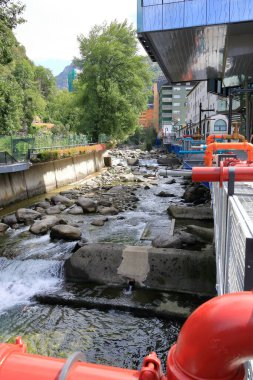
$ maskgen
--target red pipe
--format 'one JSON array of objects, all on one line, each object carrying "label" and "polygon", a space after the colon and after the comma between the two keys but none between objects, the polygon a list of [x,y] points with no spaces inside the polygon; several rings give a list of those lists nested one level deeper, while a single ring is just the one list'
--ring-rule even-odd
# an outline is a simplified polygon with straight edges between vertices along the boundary
[{"label": "red pipe", "polygon": [[[26,352],[26,347],[21,340],[21,338],[17,338],[16,345],[10,344],[0,344],[0,380],[56,380],[58,379],[66,360],[46,357],[28,354]],[[156,354],[152,353],[145,358],[143,364],[142,369],[139,371],[99,365],[89,363],[79,362],[74,363],[71,367],[67,376],[67,380],[166,380],[166,379],[161,370],[161,363]]]},{"label": "red pipe", "polygon": [[[229,177],[229,167],[192,167],[192,182],[219,182],[228,181]],[[248,167],[232,166],[235,174],[235,182],[253,182],[253,167]]]},{"label": "red pipe", "polygon": [[253,358],[253,346],[252,342],[253,330],[253,292],[241,292],[239,293],[229,294],[212,299],[197,309],[188,319],[184,325],[178,337],[177,344],[172,347],[169,353],[167,361],[167,380],[174,380],[241,380],[245,379],[244,363]]},{"label": "red pipe", "polygon": [[244,142],[240,143],[212,143],[207,146],[205,153],[204,162],[205,160],[205,166],[211,167],[210,166],[212,165],[213,153],[214,152],[218,150],[242,150],[247,152],[248,154],[248,161],[253,161],[253,145],[247,142]]}]

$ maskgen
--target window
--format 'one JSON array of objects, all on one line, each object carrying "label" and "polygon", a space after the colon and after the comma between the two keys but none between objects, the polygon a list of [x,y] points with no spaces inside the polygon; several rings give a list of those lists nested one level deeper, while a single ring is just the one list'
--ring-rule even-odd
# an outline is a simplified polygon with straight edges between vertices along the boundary
[{"label": "window", "polygon": [[171,110],[171,105],[163,105],[162,108],[162,110]]},{"label": "window", "polygon": [[[168,97],[164,97],[163,99],[162,97],[162,102],[171,102],[171,100],[172,99]],[[173,103],[171,103],[171,104],[172,104]]]},{"label": "window", "polygon": [[178,110],[173,110],[173,114],[180,114],[180,111]]},{"label": "window", "polygon": [[179,95],[174,95],[173,98],[174,98],[178,99],[182,97]]},{"label": "window", "polygon": [[173,103],[173,106],[180,106],[182,104],[178,103]]},{"label": "window", "polygon": [[169,95],[167,96],[172,97],[171,91],[169,90],[163,90],[162,93],[162,95]]},{"label": "window", "polygon": [[182,89],[179,87],[174,87],[173,90],[176,91],[180,91]]},{"label": "window", "polygon": [[214,124],[214,131],[227,131],[227,125],[225,121],[221,119],[217,120],[216,120]]}]

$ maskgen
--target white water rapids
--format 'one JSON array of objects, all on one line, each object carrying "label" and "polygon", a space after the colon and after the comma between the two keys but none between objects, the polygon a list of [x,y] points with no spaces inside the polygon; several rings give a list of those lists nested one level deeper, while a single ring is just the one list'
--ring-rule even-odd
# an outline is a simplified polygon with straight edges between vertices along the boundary
[{"label": "white water rapids", "polygon": [[7,309],[17,305],[29,303],[31,298],[37,293],[55,290],[61,285],[63,276],[63,261],[45,260],[36,259],[38,260],[10,260],[6,258],[0,258],[0,313]]}]

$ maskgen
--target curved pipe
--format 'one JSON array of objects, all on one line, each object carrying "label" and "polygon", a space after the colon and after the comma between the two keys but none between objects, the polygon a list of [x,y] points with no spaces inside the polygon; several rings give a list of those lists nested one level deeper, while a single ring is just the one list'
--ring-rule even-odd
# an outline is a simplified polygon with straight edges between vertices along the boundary
[{"label": "curved pipe", "polygon": [[169,353],[167,361],[167,378],[170,380],[212,380],[216,379],[223,380],[241,380],[245,379],[244,363],[253,358],[253,347],[252,343],[253,327],[253,292],[239,292],[241,293],[228,294],[214,298],[201,306],[188,318],[181,331],[178,338],[177,344],[173,346]]},{"label": "curved pipe", "polygon": [[205,152],[204,163],[205,161],[205,166],[212,166],[213,155],[213,151],[214,152],[218,150],[242,150],[247,152],[248,154],[248,161],[253,161],[253,145],[247,142],[244,142],[240,143],[212,143],[208,145],[206,150]]}]

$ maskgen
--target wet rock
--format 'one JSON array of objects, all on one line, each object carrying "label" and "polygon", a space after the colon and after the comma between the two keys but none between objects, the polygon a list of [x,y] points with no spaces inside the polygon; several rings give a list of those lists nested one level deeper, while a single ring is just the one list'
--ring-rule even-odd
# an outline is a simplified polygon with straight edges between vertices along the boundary
[{"label": "wet rock", "polygon": [[174,158],[166,157],[161,157],[157,159],[157,163],[160,165],[168,166],[173,168],[177,168],[181,166],[181,161],[177,158],[172,157]]},{"label": "wet rock", "polygon": [[68,207],[71,207],[69,206],[73,205],[73,201],[72,201],[68,198],[66,196],[60,195],[59,194],[54,196],[51,199],[52,203],[56,205],[59,203],[64,205]]},{"label": "wet rock", "polygon": [[51,206],[50,202],[46,201],[41,201],[43,202],[39,202],[37,205],[37,207],[39,207],[45,209],[49,208]]},{"label": "wet rock", "polygon": [[117,215],[119,212],[119,210],[114,207],[100,207],[98,210],[98,212],[102,215]]},{"label": "wet rock", "polygon": [[214,238],[214,230],[211,228],[207,228],[199,226],[193,225],[188,225],[187,227],[187,231],[208,242],[213,242]]},{"label": "wet rock", "polygon": [[157,194],[156,195],[156,196],[163,197],[175,197],[175,195],[174,194],[163,191],[162,191]]},{"label": "wet rock", "polygon": [[157,237],[152,241],[152,245],[157,248],[175,248],[179,249],[183,248],[187,246],[195,245],[197,241],[196,237],[188,233],[184,232],[180,232],[179,234],[169,237],[165,235],[160,235]]},{"label": "wet rock", "polygon": [[50,237],[53,239],[62,239],[70,241],[77,240],[81,239],[81,233],[80,229],[69,225],[55,225],[51,230]]},{"label": "wet rock", "polygon": [[41,214],[45,214],[45,209],[40,207],[36,207],[35,210]]},{"label": "wet rock", "polygon": [[104,226],[105,222],[105,220],[103,219],[96,219],[92,221],[91,224],[91,225],[100,227],[103,226]]},{"label": "wet rock", "polygon": [[79,197],[77,201],[77,203],[83,210],[83,212],[88,213],[92,213],[97,211],[97,206],[96,202],[91,199],[84,197]]},{"label": "wet rock", "polygon": [[174,179],[172,179],[168,181],[164,184],[166,184],[170,185],[176,183],[176,180]]},{"label": "wet rock", "polygon": [[19,222],[23,222],[29,224],[29,223],[33,223],[34,220],[40,218],[41,216],[42,215],[38,212],[31,209],[21,208],[17,210],[15,215],[18,221]]},{"label": "wet rock", "polygon": [[136,179],[136,177],[131,173],[123,175],[120,176],[120,180],[123,182],[134,182]]},{"label": "wet rock", "polygon": [[109,207],[110,207],[112,206],[112,202],[105,200],[102,199],[98,201],[98,206]]},{"label": "wet rock", "polygon": [[144,190],[149,190],[151,187],[149,185],[145,185],[144,188]]},{"label": "wet rock", "polygon": [[138,165],[138,161],[140,161],[136,158],[127,158],[127,164],[131,166],[135,166]]},{"label": "wet rock", "polygon": [[59,222],[59,219],[55,216],[51,215],[53,216],[47,216],[46,218],[39,221],[35,221],[35,223],[29,228],[30,232],[36,235],[43,235],[47,233],[50,228],[51,228]]},{"label": "wet rock", "polygon": [[188,186],[183,196],[183,198],[187,203],[202,204],[208,201],[210,201],[211,197],[210,194],[210,190],[201,184],[197,183],[192,183],[192,184]]},{"label": "wet rock", "polygon": [[68,213],[69,214],[74,215],[78,215],[83,214],[83,209],[79,206],[75,206],[69,210]]},{"label": "wet rock", "polygon": [[4,233],[9,227],[7,224],[1,223],[0,224],[0,233]]},{"label": "wet rock", "polygon": [[7,226],[12,226],[16,224],[17,224],[17,219],[15,214],[9,214],[11,215],[4,216],[2,219],[2,223],[9,225]]},{"label": "wet rock", "polygon": [[[46,210],[46,214],[50,215],[54,215],[59,214],[66,208],[66,206],[60,205],[55,205],[57,206],[53,206],[47,209]],[[62,208],[63,207],[65,208]]]},{"label": "wet rock", "polygon": [[72,251],[73,253],[77,251],[81,248],[87,244],[88,240],[83,238],[81,240],[76,243]]},{"label": "wet rock", "polygon": [[194,207],[174,206],[170,206],[167,210],[168,214],[174,218],[177,219],[185,219],[204,220],[213,220],[213,212],[211,208],[209,207]]}]

